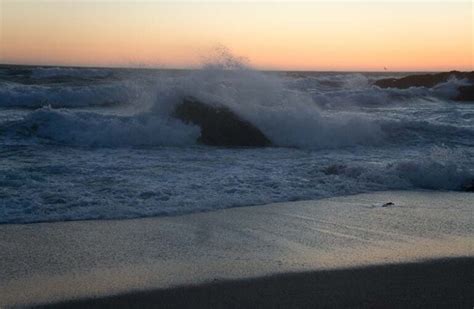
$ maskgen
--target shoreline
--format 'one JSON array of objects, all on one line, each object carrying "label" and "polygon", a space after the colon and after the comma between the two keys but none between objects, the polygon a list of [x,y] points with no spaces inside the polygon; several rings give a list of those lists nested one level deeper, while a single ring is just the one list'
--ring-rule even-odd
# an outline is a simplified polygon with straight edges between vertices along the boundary
[{"label": "shoreline", "polygon": [[[202,293],[208,293],[205,287],[223,284],[239,286],[246,282],[273,282],[275,289],[282,284],[280,280],[272,281],[275,276],[319,278],[320,274],[345,271],[348,278],[353,278],[351,269],[378,267],[385,269],[391,265],[404,265],[409,262],[443,259],[448,260],[463,257],[470,266],[474,257],[473,197],[472,193],[427,191],[386,191],[331,198],[320,200],[270,204],[261,206],[230,208],[216,211],[178,216],[122,220],[53,222],[49,223],[0,225],[0,250],[2,254],[0,261],[0,307],[29,306],[48,303],[52,304],[74,299],[106,298],[110,295],[136,295],[132,291],[166,291],[171,294],[191,286],[202,287]],[[457,286],[447,271],[445,279]],[[469,272],[452,269],[450,273],[465,274]],[[275,298],[272,291],[266,291],[268,298]],[[432,266],[427,274],[436,275]],[[421,281],[415,285],[424,286],[429,283]],[[393,206],[383,207],[386,202],[393,202]]]},{"label": "shoreline", "polygon": [[39,308],[147,308],[161,306],[169,308],[277,308],[339,307],[343,308],[352,307],[390,308],[399,307],[444,307],[448,308],[471,307],[474,302],[474,257],[439,259],[406,263],[368,266],[344,269],[324,270],[295,273],[286,273],[246,279],[216,281],[193,285],[178,286],[165,289],[132,292],[95,298],[74,299],[61,302],[36,306]]}]

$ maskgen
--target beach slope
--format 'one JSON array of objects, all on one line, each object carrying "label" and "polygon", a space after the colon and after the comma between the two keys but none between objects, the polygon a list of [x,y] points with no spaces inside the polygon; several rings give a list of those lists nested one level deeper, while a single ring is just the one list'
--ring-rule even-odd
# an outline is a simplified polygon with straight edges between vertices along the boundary
[{"label": "beach slope", "polygon": [[325,199],[229,209],[180,216],[126,220],[92,221],[0,225],[1,266],[0,281],[0,306],[48,304],[74,300],[80,301],[69,305],[120,304],[126,306],[132,304],[150,305],[160,303],[179,307],[185,300],[192,307],[247,305],[254,303],[259,306],[285,305],[304,306],[311,304],[353,306],[375,306],[389,304],[432,304],[445,300],[441,305],[468,304],[472,301],[472,260],[474,256],[473,195],[469,193],[420,191],[389,191]]}]

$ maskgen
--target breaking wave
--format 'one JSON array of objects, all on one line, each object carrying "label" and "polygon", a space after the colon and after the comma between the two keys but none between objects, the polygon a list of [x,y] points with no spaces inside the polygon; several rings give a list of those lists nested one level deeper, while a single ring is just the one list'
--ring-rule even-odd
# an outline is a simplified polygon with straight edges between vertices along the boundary
[{"label": "breaking wave", "polygon": [[[84,150],[54,148],[38,157],[43,161],[32,166],[14,165],[15,168],[3,169],[0,178],[2,198],[0,202],[0,223],[19,223],[49,221],[97,219],[117,219],[181,214],[240,206],[256,205],[277,202],[320,198],[381,190],[411,190],[415,189],[462,190],[474,181],[474,172],[472,164],[472,152],[444,147],[435,147],[414,155],[410,155],[405,159],[381,159],[382,153],[375,152],[346,155],[344,151],[312,152],[299,151],[280,148],[267,149],[223,150],[210,151],[206,149],[161,148],[153,151],[122,149],[110,151],[106,149]],[[26,160],[31,158],[28,149],[14,148],[9,151]]]},{"label": "breaking wave", "polygon": [[448,190],[460,190],[470,185],[474,180],[474,171],[471,164],[474,159],[469,152],[459,150],[445,147],[435,146],[431,150],[426,157],[421,160],[403,160],[394,164],[389,166],[398,176],[409,181],[415,188],[432,189],[437,190],[441,189]]},{"label": "breaking wave", "polygon": [[62,144],[73,145],[96,146],[178,146],[194,144],[199,135],[199,129],[194,126],[186,125],[179,121],[169,118],[162,118],[154,116],[140,115],[132,117],[126,116],[105,115],[88,112],[74,112],[66,110],[57,110],[46,107],[34,112],[27,116],[16,129],[23,130],[24,134],[46,139]]},{"label": "breaking wave", "polygon": [[[291,76],[291,74],[263,73],[251,69],[241,60],[224,51],[216,61],[207,63],[202,69],[176,74],[150,74],[123,81],[74,85],[30,85],[15,83],[3,84],[0,88],[2,106],[40,108],[18,121],[0,124],[0,130],[17,132],[63,144],[94,146],[194,145],[199,135],[199,128],[186,125],[170,117],[174,108],[187,95],[209,104],[222,104],[261,130],[276,146],[314,149],[335,148],[365,145],[380,145],[414,141],[440,137],[442,142],[454,136],[468,140],[474,139],[474,129],[469,118],[464,126],[436,121],[391,118],[384,115],[359,112],[366,106],[373,106],[399,103],[408,100],[415,101],[418,105],[426,103],[426,97],[433,94],[446,95],[463,81],[451,80],[432,89],[414,88],[403,90],[383,90],[370,84],[373,77],[360,74],[309,75],[305,77]],[[32,75],[42,77],[69,75],[92,76],[106,74],[98,70],[55,68],[45,69],[35,69]],[[111,106],[126,104],[126,113],[82,111],[74,111],[71,107]]]},{"label": "breaking wave", "polygon": [[[451,79],[432,88],[382,89],[373,85],[376,79],[398,75],[363,73],[259,72],[250,68],[245,61],[221,49],[217,57],[211,57],[200,70],[182,71],[51,68],[0,68],[0,217],[0,223],[29,222],[87,219],[114,219],[178,214],[223,208],[327,197],[391,189],[474,190],[474,105],[458,103],[448,100],[465,81]],[[171,115],[186,96],[211,105],[222,105],[260,130],[277,147],[255,148],[211,148],[198,145],[200,127],[186,124]]]},{"label": "breaking wave", "polygon": [[59,86],[27,85],[12,83],[0,85],[0,97],[1,107],[20,108],[27,108],[31,109],[40,108],[45,106],[74,108],[109,106],[124,104],[131,102],[138,96],[136,90],[124,84],[107,84],[101,85],[71,86],[63,85]]}]

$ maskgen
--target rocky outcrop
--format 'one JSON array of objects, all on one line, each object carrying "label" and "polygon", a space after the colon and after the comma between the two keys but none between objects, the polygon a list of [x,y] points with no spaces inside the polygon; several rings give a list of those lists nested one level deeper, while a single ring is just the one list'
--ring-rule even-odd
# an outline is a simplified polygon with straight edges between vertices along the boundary
[{"label": "rocky outcrop", "polygon": [[224,106],[216,106],[203,103],[192,97],[185,97],[182,101],[174,110],[173,116],[186,123],[190,123],[201,127],[201,135],[198,142],[207,145],[217,146],[250,147],[262,147],[271,145],[270,140],[257,128],[254,125],[238,116],[228,108]]},{"label": "rocky outcrop", "polygon": [[390,78],[377,80],[374,84],[382,88],[396,88],[405,89],[411,87],[426,87],[430,88],[440,83],[445,82],[451,77],[454,77],[458,79],[467,79],[470,81],[474,82],[474,72],[466,72],[450,71],[452,72],[447,72],[432,74],[428,74],[412,75],[400,78]]},{"label": "rocky outcrop", "polygon": [[[466,79],[473,84],[474,84],[474,72],[468,72],[450,71],[452,72],[447,72],[432,74],[427,74],[413,75],[400,78],[393,78],[381,79],[374,82],[374,85],[383,88],[395,88],[404,89],[412,87],[424,87],[431,88],[440,83],[448,81],[452,77],[459,79]],[[474,101],[474,85],[467,85],[469,86],[462,86],[458,88],[458,95],[452,98],[453,100],[462,101]]]},{"label": "rocky outcrop", "polygon": [[469,85],[467,86],[460,86],[458,89],[458,94],[454,99],[454,100],[461,101],[474,101],[474,85]]},{"label": "rocky outcrop", "polygon": [[474,179],[470,179],[472,180],[468,181],[462,185],[462,190],[468,192],[474,192]]}]

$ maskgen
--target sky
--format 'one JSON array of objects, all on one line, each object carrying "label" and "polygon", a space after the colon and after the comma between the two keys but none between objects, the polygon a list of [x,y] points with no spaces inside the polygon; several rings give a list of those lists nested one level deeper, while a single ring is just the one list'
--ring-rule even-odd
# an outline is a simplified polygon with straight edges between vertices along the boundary
[{"label": "sky", "polygon": [[367,71],[382,71],[385,67],[391,71],[417,71],[472,70],[474,61],[473,1],[354,1],[237,1],[184,1],[42,0],[0,0],[0,63],[96,66],[144,66],[170,68],[186,68],[199,66],[216,46],[225,46],[235,54],[246,58],[252,66],[260,69],[283,70]]}]

